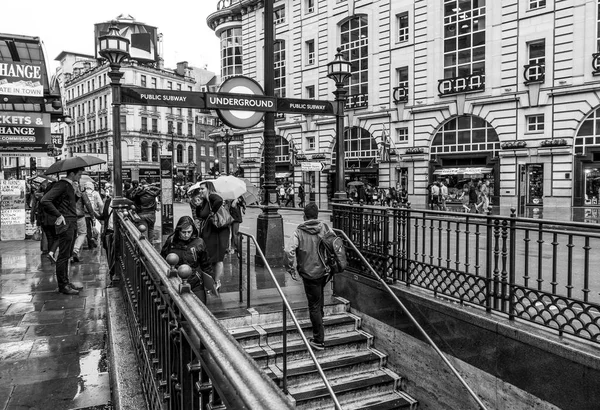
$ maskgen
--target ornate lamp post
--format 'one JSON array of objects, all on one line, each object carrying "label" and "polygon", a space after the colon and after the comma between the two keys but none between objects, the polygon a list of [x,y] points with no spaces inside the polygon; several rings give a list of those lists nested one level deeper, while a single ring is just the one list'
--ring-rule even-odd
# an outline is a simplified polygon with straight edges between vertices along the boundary
[{"label": "ornate lamp post", "polygon": [[235,135],[233,131],[229,128],[222,127],[219,132],[215,134],[211,134],[210,137],[214,139],[218,143],[224,143],[226,150],[226,166],[225,171],[228,176],[230,173],[229,147],[229,145],[232,141],[242,141],[244,136],[239,135]]},{"label": "ornate lamp post", "polygon": [[333,61],[327,64],[328,73],[327,77],[331,79],[335,82],[336,89],[333,93],[335,97],[336,107],[336,191],[334,195],[334,201],[339,202],[347,200],[347,194],[345,190],[345,153],[344,130],[344,107],[346,100],[347,91],[344,87],[344,83],[351,76],[351,64],[342,56],[341,48],[337,48],[337,53]]},{"label": "ornate lamp post", "polygon": [[113,176],[115,197],[112,202],[114,207],[122,205],[122,181],[121,140],[120,117],[121,95],[121,85],[120,81],[124,74],[120,70],[122,62],[129,57],[130,41],[126,38],[121,36],[118,31],[117,22],[113,20],[111,23],[108,34],[99,37],[99,54],[107,60],[111,70],[107,73],[111,80],[112,100],[113,134]]}]

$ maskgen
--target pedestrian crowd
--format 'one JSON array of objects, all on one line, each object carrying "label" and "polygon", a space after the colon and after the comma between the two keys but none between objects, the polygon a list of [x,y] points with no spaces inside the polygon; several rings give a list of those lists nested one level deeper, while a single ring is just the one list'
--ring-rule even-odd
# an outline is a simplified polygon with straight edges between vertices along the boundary
[{"label": "pedestrian crowd", "polygon": [[454,192],[450,193],[446,182],[437,180],[427,186],[428,209],[448,211],[448,203],[456,201],[460,203],[462,212],[469,213],[485,213],[489,211],[491,203],[490,180],[469,181],[464,183],[462,188],[454,190]]}]

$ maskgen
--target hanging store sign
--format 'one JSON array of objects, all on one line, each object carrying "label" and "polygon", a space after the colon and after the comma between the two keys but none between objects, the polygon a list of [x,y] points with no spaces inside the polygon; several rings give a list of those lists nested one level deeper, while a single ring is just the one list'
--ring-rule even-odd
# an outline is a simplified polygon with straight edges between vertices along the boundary
[{"label": "hanging store sign", "polygon": [[12,111],[10,112],[0,112],[0,151],[29,151],[38,152],[47,151],[47,146],[51,141],[50,118],[50,114],[21,112]]},{"label": "hanging store sign", "polygon": [[492,168],[476,167],[469,167],[465,168],[450,168],[436,169],[432,174],[439,175],[451,175],[472,174],[485,174],[490,173],[494,170]]},{"label": "hanging store sign", "polygon": [[0,60],[0,95],[4,95],[30,97],[43,97],[44,92],[43,85],[41,64],[18,62]]},{"label": "hanging store sign", "polygon": [[161,89],[134,87],[124,87],[122,89],[122,103],[130,105],[160,106],[203,109],[205,108],[204,98],[205,94],[200,92],[182,91],[177,91]]}]

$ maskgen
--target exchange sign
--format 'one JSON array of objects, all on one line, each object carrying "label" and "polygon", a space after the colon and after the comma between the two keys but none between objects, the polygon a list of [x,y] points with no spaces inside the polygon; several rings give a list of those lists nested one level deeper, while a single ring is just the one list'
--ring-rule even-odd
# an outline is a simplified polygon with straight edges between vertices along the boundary
[{"label": "exchange sign", "polygon": [[40,152],[47,151],[47,145],[51,141],[50,118],[50,114],[10,111],[12,112],[0,112],[0,151],[27,151]]}]

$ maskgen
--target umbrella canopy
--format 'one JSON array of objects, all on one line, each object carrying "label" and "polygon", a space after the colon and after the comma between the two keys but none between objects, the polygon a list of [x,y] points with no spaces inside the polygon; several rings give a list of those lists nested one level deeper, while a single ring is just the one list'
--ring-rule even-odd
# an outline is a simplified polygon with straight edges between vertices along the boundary
[{"label": "umbrella canopy", "polygon": [[77,157],[71,157],[57,162],[53,164],[46,170],[45,175],[54,174],[71,170],[99,164],[105,163],[106,161],[97,157],[91,156],[79,156]]},{"label": "umbrella canopy", "polygon": [[187,192],[191,192],[199,188],[202,183],[209,182],[213,183],[218,194],[225,200],[232,200],[237,198],[241,196],[246,192],[247,192],[246,183],[240,179],[236,177],[228,175],[230,176],[222,176],[216,179],[212,180],[204,180],[196,183],[188,188]]},{"label": "umbrella canopy", "polygon": [[352,181],[347,184],[349,186],[360,186],[364,185],[364,183],[360,181]]},{"label": "umbrella canopy", "polygon": [[258,197],[253,193],[247,191],[243,194],[242,195],[247,205],[249,205],[258,204],[259,202]]},{"label": "umbrella canopy", "polygon": [[80,179],[79,183],[82,188],[82,190],[86,183],[90,182],[95,186],[96,184],[94,180],[88,175],[82,175]]}]

